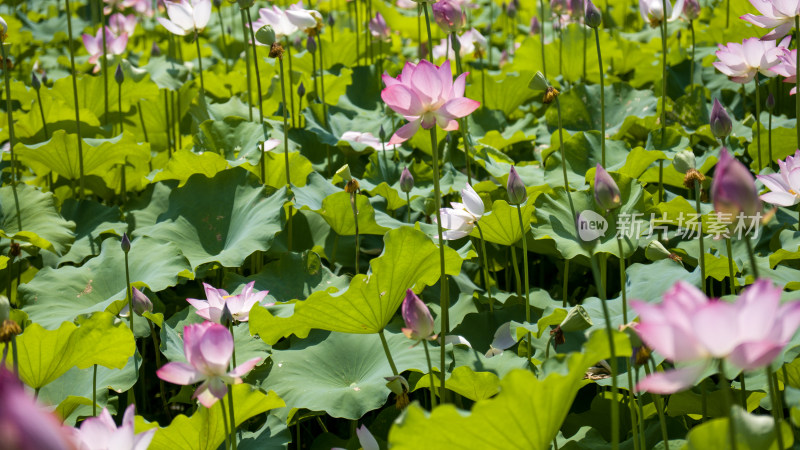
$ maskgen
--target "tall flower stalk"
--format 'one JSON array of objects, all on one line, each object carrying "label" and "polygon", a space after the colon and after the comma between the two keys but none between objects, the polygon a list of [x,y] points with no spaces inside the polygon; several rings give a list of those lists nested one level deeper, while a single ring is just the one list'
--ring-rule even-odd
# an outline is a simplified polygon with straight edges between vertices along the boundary
[{"label": "tall flower stalk", "polygon": [[[0,36],[0,50],[2,50],[2,68],[4,76],[4,80],[6,101],[6,107],[9,137],[9,148],[11,160],[12,176],[11,184],[14,201],[18,231],[19,232],[23,231],[21,217],[17,188],[17,179],[19,175],[14,152],[15,138],[14,129],[13,110],[11,102],[11,97],[9,71],[10,71],[6,61],[8,61],[6,53],[5,44],[6,33],[2,30],[2,36]],[[7,295],[11,298],[10,290]],[[81,159],[81,168],[82,166],[82,157]]]},{"label": "tall flower stalk", "polygon": [[606,126],[605,117],[604,73],[599,36],[600,26],[602,23],[602,15],[598,8],[593,4],[591,0],[586,0],[585,15],[585,19],[586,25],[594,29],[598,59],[600,79],[601,122],[601,164],[605,169],[606,163],[606,135],[605,130]]},{"label": "tall flower stalk", "polygon": [[[521,207],[527,200],[527,192],[524,184],[513,166],[512,167],[508,178],[507,187],[507,191],[509,203],[516,206],[521,233],[523,255],[523,259],[525,303],[526,322],[530,324],[531,318],[531,312],[529,296],[529,274],[527,244],[527,232],[530,228],[530,224],[525,224],[523,218],[521,211]],[[532,343],[531,332],[526,333],[527,357],[528,364],[531,364],[532,354]],[[511,252],[515,252],[514,247]]]},{"label": "tall flower stalk", "polygon": [[[72,85],[73,85],[73,95],[76,120],[76,129],[78,149],[79,167],[79,197],[82,201],[84,197],[84,163],[82,147],[81,122],[80,120],[77,83],[76,78],[77,76],[75,68],[74,53],[72,42],[72,28],[70,4],[70,0],[65,0],[65,5],[69,39],[69,45]],[[5,61],[5,52],[3,49],[3,57]],[[4,70],[4,73],[8,71]],[[13,156],[12,161],[13,164]]]}]

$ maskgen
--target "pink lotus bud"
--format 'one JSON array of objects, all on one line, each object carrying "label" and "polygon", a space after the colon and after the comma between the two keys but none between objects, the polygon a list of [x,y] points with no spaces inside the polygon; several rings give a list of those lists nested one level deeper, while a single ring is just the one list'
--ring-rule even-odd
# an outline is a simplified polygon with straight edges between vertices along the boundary
[{"label": "pink lotus bud", "polygon": [[743,213],[744,217],[750,218],[761,212],[762,204],[757,191],[754,178],[748,169],[724,148],[722,148],[719,161],[717,164],[711,188],[711,195],[715,211],[719,214],[730,215],[726,218],[726,222],[735,220],[739,213]]},{"label": "pink lotus bud", "polygon": [[732,130],[732,122],[727,112],[720,102],[715,97],[709,121],[711,130],[715,137],[722,139],[728,136]]},{"label": "pink lotus bud", "polygon": [[620,191],[615,181],[605,169],[599,164],[597,164],[594,182],[594,196],[597,203],[604,210],[609,211],[618,208],[621,204],[621,196]]},{"label": "pink lotus bud", "polygon": [[460,5],[451,0],[442,0],[433,4],[432,7],[434,18],[437,23],[445,33],[451,33],[460,31],[466,25],[466,17],[461,9]]},{"label": "pink lotus bud", "polygon": [[510,172],[507,182],[507,190],[509,203],[513,205],[522,205],[527,199],[527,194],[526,187],[516,171],[514,166],[512,166]]},{"label": "pink lotus bud", "polygon": [[406,166],[402,172],[400,178],[400,187],[403,192],[408,193],[411,191],[414,185],[414,180],[413,176],[410,172]]},{"label": "pink lotus bud", "polygon": [[539,34],[541,31],[541,26],[539,21],[537,17],[534,16],[531,21],[530,30],[531,35]]},{"label": "pink lotus bud", "polygon": [[427,339],[435,339],[434,330],[434,321],[428,308],[412,290],[408,289],[402,305],[402,315],[407,328],[402,329],[403,333],[410,339],[418,340]]}]

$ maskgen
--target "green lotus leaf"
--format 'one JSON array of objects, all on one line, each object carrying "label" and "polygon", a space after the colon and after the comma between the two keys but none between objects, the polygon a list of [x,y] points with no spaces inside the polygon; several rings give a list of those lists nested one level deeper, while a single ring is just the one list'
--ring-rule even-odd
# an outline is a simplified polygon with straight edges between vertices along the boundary
[{"label": "green lotus leaf", "polygon": [[[30,243],[37,247],[51,251],[58,255],[64,254],[75,239],[75,223],[64,219],[58,212],[56,205],[56,200],[52,193],[46,193],[25,184],[18,184],[16,199],[11,185],[0,188],[0,236],[6,238]],[[15,205],[15,201],[19,202],[20,212],[19,217],[23,230],[19,229],[18,217]]]},{"label": "green lotus leaf", "polygon": [[281,230],[281,216],[275,212],[286,202],[286,191],[282,189],[269,197],[265,197],[265,190],[250,173],[240,168],[219,172],[211,179],[199,174],[192,175],[183,187],[173,190],[169,195],[169,202],[166,210],[158,216],[158,220],[154,225],[136,228],[134,236],[146,236],[178,245],[195,270],[203,264],[217,262],[227,267],[235,267],[241,265],[245,258],[254,251],[268,249],[276,233]]},{"label": "green lotus leaf", "polygon": [[[65,266],[57,268],[45,267],[28,283],[20,285],[19,289],[22,299],[22,309],[27,312],[33,321],[48,329],[54,329],[66,321],[70,322],[79,315],[108,310],[115,314],[119,309],[110,309],[115,301],[124,300],[126,290],[124,256],[117,239],[107,239],[102,243],[100,254],[79,267]],[[179,276],[191,276],[190,266],[176,244],[163,242],[146,236],[133,240],[129,256],[130,279],[132,284],[139,287],[146,286],[154,293],[178,284]]]},{"label": "green lotus leaf", "polygon": [[[777,447],[777,437],[775,431],[775,424],[772,418],[767,415],[755,415],[747,413],[737,406],[733,406],[733,419],[735,423],[736,448],[752,450],[766,450]],[[686,449],[697,450],[710,448],[731,449],[728,439],[730,420],[726,417],[714,419],[693,428],[688,432]],[[780,421],[780,429],[784,444],[789,446],[793,444],[794,438],[790,424],[785,421]]]},{"label": "green lotus leaf", "polygon": [[[294,303],[294,313],[289,317],[276,317],[264,308],[256,306],[251,312],[250,324],[252,332],[270,344],[292,333],[303,337],[311,328],[349,333],[364,334],[377,333],[387,325],[403,301],[406,289],[412,289],[418,293],[426,286],[436,283],[439,278],[439,250],[424,233],[408,227],[404,227],[386,232],[384,253],[370,262],[371,275],[355,275],[346,291],[340,292],[316,291],[303,301]],[[461,259],[455,251],[445,246],[445,270],[448,275],[457,275],[460,271]]]},{"label": "green lotus leaf", "polygon": [[[134,353],[135,347],[133,336],[127,325],[120,322],[116,323],[114,315],[104,312],[100,312],[83,321],[80,326],[65,321],[57,330],[48,330],[35,323],[25,328],[25,332],[17,337],[20,378],[29,386],[36,389],[40,388],[55,380],[73,367],[85,369],[95,364],[110,368],[122,369]],[[7,366],[12,366],[9,358]]]}]

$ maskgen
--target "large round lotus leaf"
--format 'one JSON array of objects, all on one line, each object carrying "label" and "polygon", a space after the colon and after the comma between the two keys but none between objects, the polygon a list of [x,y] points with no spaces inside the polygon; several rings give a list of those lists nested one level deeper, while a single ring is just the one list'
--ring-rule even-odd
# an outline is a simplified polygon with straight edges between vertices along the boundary
[{"label": "large round lotus leaf", "polygon": [[[372,269],[370,275],[356,275],[351,281],[348,289],[343,292],[328,292],[334,289],[316,291],[305,300],[294,304],[294,314],[290,317],[274,317],[267,309],[257,306],[251,311],[250,320],[251,331],[270,344],[282,337],[291,335],[306,336],[311,328],[351,333],[367,334],[379,332],[388,324],[403,301],[407,288],[418,292],[439,280],[439,249],[423,232],[405,227],[388,232],[385,237],[385,248],[383,254],[369,262]],[[445,247],[445,272],[453,276],[459,273],[462,260],[455,250]]]},{"label": "large round lotus leaf", "polygon": [[179,180],[179,186],[183,186],[193,174],[201,174],[208,178],[212,178],[219,172],[228,168],[228,161],[218,154],[210,152],[206,152],[198,154],[188,150],[181,150],[174,153],[170,158],[165,168],[154,176],[153,182],[165,180]]},{"label": "large round lotus leaf", "polygon": [[11,186],[0,187],[0,236],[7,238],[13,238],[18,241],[29,242],[37,247],[52,251],[59,255],[63,254],[74,240],[75,223],[65,220],[57,211],[53,194],[43,192],[25,184],[18,184],[17,189],[17,199],[19,203],[22,229],[20,230],[16,211],[14,193]]},{"label": "large round lotus leaf", "polygon": [[[81,267],[65,266],[55,269],[47,267],[38,272],[32,281],[19,287],[22,297],[22,307],[35,322],[48,329],[55,329],[64,321],[71,321],[79,315],[105,310],[115,302],[126,298],[124,255],[117,239],[106,239],[98,256],[89,260]],[[146,286],[154,293],[178,284],[179,275],[191,276],[190,267],[177,245],[145,237],[133,240],[129,256],[130,279],[133,286]]]},{"label": "large round lotus leaf", "polygon": [[120,235],[127,230],[127,224],[121,221],[121,213],[119,208],[115,206],[106,206],[100,203],[89,200],[77,201],[73,199],[69,199],[62,204],[61,212],[64,217],[76,223],[75,236],[75,241],[65,255],[59,259],[59,264],[68,263],[80,264],[86,257],[99,255],[101,248],[101,243],[105,235]]},{"label": "large round lotus leaf", "polygon": [[[622,250],[625,257],[629,256],[635,251],[639,233],[648,233],[649,218],[640,213],[649,202],[649,196],[637,181],[624,176],[614,176],[621,193],[622,206],[615,211],[614,215],[607,214],[605,218],[607,225],[604,235],[594,241],[584,242],[578,234],[576,215],[589,211],[601,216],[605,215],[596,204],[592,188],[567,194],[563,187],[557,187],[554,194],[545,194],[537,198],[535,214],[538,224],[532,229],[534,240],[552,240],[555,245],[557,254],[563,258],[570,259],[580,255],[589,258],[594,253],[608,253],[619,256],[620,252],[616,236],[618,230],[616,218],[617,213],[622,217],[621,224],[626,224],[624,229],[619,230],[622,236]],[[633,213],[638,213],[638,223],[642,224],[637,232],[633,218]],[[574,214],[570,206],[574,206]]]},{"label": "large round lotus leaf", "polygon": [[[773,419],[767,415],[756,415],[745,413],[739,406],[734,406],[732,414],[735,425],[736,448],[751,450],[767,450],[778,447],[775,424]],[[728,441],[730,420],[726,417],[712,420],[692,428],[686,437],[688,450],[697,450],[714,448],[727,450],[733,448]],[[783,439],[784,445],[791,447],[794,439],[790,424],[782,420],[780,424],[780,429]]]},{"label": "large round lotus leaf", "polygon": [[582,385],[586,369],[600,359],[607,357],[606,334],[594,333],[585,347],[587,352],[573,354],[567,359],[566,366],[539,380],[532,372],[525,370],[514,370],[500,380],[500,393],[495,397],[477,401],[470,412],[466,415],[451,404],[436,407],[430,415],[416,404],[409,407],[403,416],[396,421],[389,434],[389,442],[392,447],[401,449],[438,448],[473,449],[477,447],[491,449],[525,448],[536,449],[548,448],[559,429],[571,406],[573,399]]},{"label": "large round lotus leaf", "polygon": [[217,262],[227,267],[237,267],[254,251],[268,249],[276,233],[281,230],[281,215],[276,213],[287,200],[285,188],[280,190],[269,197],[265,197],[265,190],[252,175],[242,169],[238,168],[220,172],[210,179],[198,174],[192,176],[183,187],[174,190],[170,193],[168,208],[157,218],[158,222],[151,226],[137,229],[133,235],[150,237],[178,245],[194,269],[206,263]]},{"label": "large round lotus leaf", "polygon": [[[620,127],[628,116],[646,117],[650,115],[656,115],[656,109],[658,101],[653,95],[651,90],[635,90],[630,85],[623,83],[616,83],[605,87],[605,107],[606,131],[607,135],[613,135]],[[562,124],[565,130],[577,131],[600,130],[600,87],[598,83],[588,86],[580,84],[560,95]],[[553,129],[558,129],[558,118],[557,111],[554,104],[548,108],[546,115],[548,126]]]},{"label": "large round lotus leaf", "polygon": [[[103,312],[95,314],[77,327],[72,322],[65,322],[56,330],[47,330],[35,323],[31,324],[17,339],[20,378],[28,385],[34,388],[40,388],[56,379],[73,367],[84,369],[96,364],[107,367],[120,369],[125,366],[129,358],[134,354],[135,346],[133,336],[126,324],[114,322],[115,317],[108,313]],[[7,367],[11,367],[12,362],[10,358],[6,360]]]},{"label": "large round lotus leaf", "polygon": [[[288,407],[323,411],[333,417],[357,420],[367,412],[381,407],[390,395],[385,378],[393,375],[378,335],[358,335],[338,333],[315,333],[308,338],[295,343],[287,350],[273,350],[272,369],[261,385],[273,389],[284,399]],[[413,369],[428,373],[424,350],[421,346],[412,347],[413,343],[402,335],[386,333],[387,342],[398,371]]]},{"label": "large round lotus leaf", "polygon": [[[230,420],[230,416],[224,416],[222,410],[223,406],[227,408],[230,393],[232,392],[234,405],[235,423],[237,427],[252,417],[272,409],[283,407],[285,403],[272,391],[267,394],[246,384],[234,385],[232,391],[210,408],[200,406],[191,417],[180,415],[174,418],[170,425],[164,428],[157,429],[149,448],[162,449],[167,448],[175,450],[216,450],[225,440],[226,425],[223,421],[224,417]],[[145,424],[137,416],[136,433],[159,426],[156,422]]]}]

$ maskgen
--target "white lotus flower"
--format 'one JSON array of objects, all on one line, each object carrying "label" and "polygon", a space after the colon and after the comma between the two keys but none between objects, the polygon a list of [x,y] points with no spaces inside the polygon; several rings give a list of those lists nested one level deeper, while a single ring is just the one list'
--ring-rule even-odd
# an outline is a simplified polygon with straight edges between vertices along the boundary
[{"label": "white lotus flower", "polygon": [[156,19],[169,31],[174,34],[182,36],[194,32],[201,30],[208,24],[210,18],[212,5],[211,0],[181,0],[177,2],[169,1],[164,1],[169,19],[160,17]]},{"label": "white lotus flower", "polygon": [[465,188],[461,191],[463,203],[451,202],[451,208],[443,208],[440,210],[442,223],[441,226],[446,229],[443,233],[443,239],[448,240],[457,240],[470,234],[475,225],[480,219],[484,213],[484,204],[480,197],[471,185],[467,184]]}]

